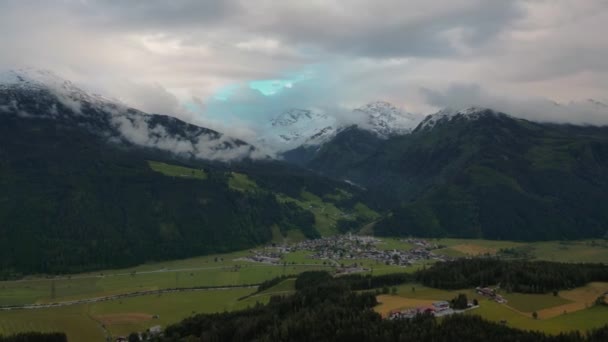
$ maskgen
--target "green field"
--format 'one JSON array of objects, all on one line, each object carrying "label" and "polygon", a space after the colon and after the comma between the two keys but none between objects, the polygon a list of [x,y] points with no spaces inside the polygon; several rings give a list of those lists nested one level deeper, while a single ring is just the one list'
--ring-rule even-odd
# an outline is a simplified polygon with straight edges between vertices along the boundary
[{"label": "green field", "polygon": [[317,266],[311,265],[300,265],[303,263],[314,264],[308,260],[303,260],[297,265],[270,265],[247,262],[235,259],[246,256],[247,252],[234,253],[195,258],[176,261],[144,265],[133,268],[121,270],[107,270],[94,273],[75,275],[58,279],[34,278],[17,281],[6,281],[0,282],[0,305],[12,305],[55,302],[148,290],[154,290],[166,288],[206,286],[239,285],[254,284],[286,274],[297,274],[308,270],[329,268],[321,264]]},{"label": "green field", "polygon": [[151,169],[164,175],[174,177],[192,178],[199,179],[207,179],[207,174],[203,170],[174,165],[164,163],[155,161],[148,161],[148,164]]},{"label": "green field", "polygon": [[427,239],[430,241],[446,247],[435,251],[434,253],[456,257],[482,255],[487,253],[491,255],[499,253],[503,249],[513,249],[526,252],[527,257],[537,260],[543,260],[559,262],[608,262],[608,241],[602,240],[560,241],[532,242],[530,243],[507,241],[503,241],[471,239]]},{"label": "green field", "polygon": [[303,209],[311,212],[315,217],[315,227],[322,236],[330,236],[338,233],[336,225],[338,220],[348,217],[345,213],[330,202],[326,202],[321,198],[307,191],[303,191],[298,199],[297,199],[283,195],[277,195],[277,199],[282,202],[290,202],[294,203]]},{"label": "green field", "polygon": [[[107,270],[53,279],[42,277],[33,277],[17,281],[0,281],[0,305],[11,305],[52,302],[156,289],[183,287],[254,284],[285,274],[296,274],[306,270],[318,268],[324,269],[336,264],[333,262],[309,258],[309,252],[301,251],[286,255],[284,259],[288,266],[267,265],[247,262],[238,259],[248,255],[248,251],[140,265],[132,268],[119,270]],[[434,252],[442,255],[447,251],[463,254],[466,250],[473,254],[481,252],[498,251],[502,248],[527,247],[535,259],[577,262],[608,262],[608,246],[605,241],[597,242],[588,241],[523,243],[503,241],[448,239],[432,239],[428,241],[447,247]],[[335,261],[339,264],[347,264],[357,263],[372,270],[375,275],[399,272],[412,272],[422,266],[421,264],[406,268],[392,265],[385,265],[372,260],[355,260],[346,259]],[[399,239],[383,238],[377,248],[386,249],[412,249],[412,245]],[[300,240],[302,236],[294,236],[291,240]]]},{"label": "green field", "polygon": [[[585,331],[605,325],[608,320],[608,307],[602,306],[592,306],[564,314],[560,312],[558,316],[546,319],[541,316],[538,320],[533,319],[531,312],[554,307],[559,307],[565,304],[573,303],[573,301],[565,298],[542,294],[538,295],[528,294],[503,294],[509,301],[506,305],[497,303],[479,295],[472,289],[455,290],[451,291],[429,288],[419,284],[405,284],[397,287],[397,297],[419,300],[451,300],[460,293],[466,294],[469,300],[477,299],[480,304],[479,308],[467,312],[471,314],[476,314],[490,320],[499,322],[506,319],[508,326],[524,329],[538,330],[553,334],[574,330]],[[594,287],[592,285],[573,290],[584,293],[586,289]],[[608,287],[607,283],[602,287]]]},{"label": "green field", "polygon": [[244,192],[256,190],[258,188],[257,184],[246,175],[241,173],[231,172],[229,180],[229,187],[235,190]]},{"label": "green field", "polygon": [[502,294],[508,301],[509,306],[519,311],[530,313],[544,309],[566,304],[571,302],[570,300],[557,296],[553,296],[553,294],[540,294],[542,295],[534,294],[508,293],[510,294]]},{"label": "green field", "polygon": [[[25,331],[63,331],[67,333],[70,341],[103,341],[106,334],[114,336],[126,335],[134,331],[142,331],[155,325],[160,325],[164,327],[197,313],[220,312],[246,308],[254,305],[258,302],[265,303],[270,295],[264,294],[240,302],[237,299],[251,293],[255,289],[235,289],[231,290],[200,291],[146,296],[98,303],[49,309],[27,310],[20,310],[5,312],[0,312],[0,334],[10,334]],[[106,327],[107,332],[102,328],[102,324]]]},{"label": "green field", "polygon": [[[291,253],[285,256],[286,265],[269,265],[249,262],[239,259],[248,255],[248,250],[233,253],[146,264],[127,269],[107,270],[52,279],[44,277],[30,277],[22,280],[0,282],[0,305],[11,305],[56,302],[147,290],[181,287],[239,285],[258,283],[283,275],[297,274],[307,270],[332,270],[336,263],[350,265],[354,262],[372,270],[370,274],[377,275],[401,272],[413,272],[423,266],[423,262],[410,267],[388,265],[367,259],[326,261],[309,258],[310,252],[302,251]],[[23,331],[67,331],[72,341],[95,341],[103,339],[104,334],[119,335],[157,325],[165,326],[198,312],[213,312],[238,309],[264,302],[273,294],[288,294],[294,290],[295,279],[288,279],[271,288],[240,301],[236,299],[254,293],[254,288],[189,292],[144,296],[120,300],[48,309],[0,311],[0,333],[8,334]],[[559,292],[561,296],[502,293],[509,301],[508,306],[498,304],[478,295],[471,289],[460,291],[447,291],[429,288],[416,284],[406,284],[398,287],[398,296],[419,300],[450,300],[463,291],[470,299],[477,298],[483,305],[472,312],[494,321],[507,320],[509,326],[528,329],[535,329],[553,333],[575,329],[587,329],[601,325],[608,320],[608,308],[589,307],[588,303],[595,294],[587,291],[602,291],[603,285],[589,285],[587,290]],[[504,248],[527,248],[534,259],[577,262],[585,261],[608,262],[608,249],[604,241],[549,242],[527,243],[500,241],[449,239],[431,239],[430,242],[446,246],[435,253],[449,252],[462,255],[490,254],[497,253]],[[400,239],[382,238],[378,249],[410,249],[414,246]],[[532,310],[541,313],[541,320],[531,319]],[[585,300],[585,304],[574,310],[577,300]],[[320,203],[318,198],[304,196],[310,201]],[[100,324],[105,324],[108,331],[104,332]],[[303,238],[295,235],[294,240]],[[434,261],[426,261],[427,265]]]}]

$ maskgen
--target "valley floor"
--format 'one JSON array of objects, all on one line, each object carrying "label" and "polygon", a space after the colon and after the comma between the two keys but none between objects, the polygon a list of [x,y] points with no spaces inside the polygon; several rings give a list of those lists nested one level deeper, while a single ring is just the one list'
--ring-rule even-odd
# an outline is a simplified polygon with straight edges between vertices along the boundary
[{"label": "valley floor", "polygon": [[[141,331],[157,325],[164,327],[194,314],[236,310],[267,302],[271,294],[289,294],[294,288],[293,280],[287,280],[258,294],[252,295],[256,290],[248,287],[282,275],[295,275],[308,270],[334,270],[345,264],[357,263],[366,272],[376,275],[414,271],[434,261],[423,260],[407,267],[392,265],[369,259],[345,259],[327,260],[311,258],[309,252],[301,250],[282,255],[280,263],[270,264],[243,260],[253,254],[249,251],[149,264],[122,270],[110,270],[60,277],[30,277],[21,280],[0,282],[0,307],[84,300],[99,297],[120,295],[143,291],[210,286],[240,286],[244,287],[170,293],[157,292],[153,294],[89,303],[74,303],[68,306],[34,309],[0,310],[0,335],[26,331],[65,331],[72,341],[104,341],[105,337],[125,335],[133,331]],[[480,307],[473,312],[494,321],[506,320],[508,325],[519,328],[539,330],[551,333],[576,329],[584,330],[604,324],[608,321],[608,308],[591,306],[600,291],[608,291],[608,283],[592,283],[582,288],[560,292],[558,296],[546,295],[503,294],[508,300],[508,304],[500,304],[479,298]],[[608,262],[608,244],[604,241],[551,242],[527,243],[500,241],[449,239],[430,239],[425,241],[437,247],[431,252],[448,257],[458,257],[483,254],[508,256],[514,253],[531,259],[572,262]],[[416,284],[406,284],[398,287],[396,295],[381,296],[378,311],[384,314],[391,310],[424,305],[437,300],[450,300],[463,291],[471,299],[478,297],[473,290],[447,291],[432,289]],[[411,240],[382,238],[376,248],[383,250],[410,250],[417,247]],[[539,320],[532,319],[532,311],[538,311]]]}]

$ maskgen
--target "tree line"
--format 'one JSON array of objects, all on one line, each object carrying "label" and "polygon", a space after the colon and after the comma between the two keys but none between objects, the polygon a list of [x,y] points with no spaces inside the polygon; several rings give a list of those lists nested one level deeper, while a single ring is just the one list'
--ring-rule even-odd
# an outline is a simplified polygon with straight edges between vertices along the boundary
[{"label": "tree line", "polygon": [[459,259],[447,262],[437,263],[430,267],[416,272],[415,279],[425,285],[431,287],[445,289],[459,289],[480,286],[498,285],[507,291],[526,293],[546,293],[554,291],[579,287],[594,281],[608,281],[608,265],[587,263],[581,264],[574,264],[542,261],[504,260],[493,258],[474,258],[472,259]]}]

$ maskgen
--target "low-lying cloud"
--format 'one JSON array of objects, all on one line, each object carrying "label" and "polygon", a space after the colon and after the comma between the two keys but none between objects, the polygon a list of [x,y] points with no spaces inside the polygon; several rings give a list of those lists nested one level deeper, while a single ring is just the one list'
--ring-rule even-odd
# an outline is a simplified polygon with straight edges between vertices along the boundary
[{"label": "low-lying cloud", "polygon": [[422,88],[421,90],[429,104],[440,108],[449,107],[459,109],[474,106],[486,107],[518,117],[540,122],[565,123],[583,125],[608,125],[608,106],[602,102],[592,99],[559,103],[541,97],[525,96],[510,96],[503,94],[495,94],[482,88],[475,84],[454,84],[443,90],[433,90]]}]

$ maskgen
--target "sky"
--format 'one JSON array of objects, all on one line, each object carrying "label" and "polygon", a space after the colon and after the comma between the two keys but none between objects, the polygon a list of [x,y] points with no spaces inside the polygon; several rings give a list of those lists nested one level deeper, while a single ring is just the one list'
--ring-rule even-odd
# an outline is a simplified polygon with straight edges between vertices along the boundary
[{"label": "sky", "polygon": [[243,137],[253,134],[253,128],[287,108],[319,108],[330,111],[341,111],[377,100],[388,101],[409,112],[424,115],[444,107],[488,106],[538,120],[579,123],[608,124],[608,110],[588,105],[587,98],[608,103],[608,3],[604,0],[336,0],[165,0],[0,0],[0,68],[7,69],[24,66],[48,69],[90,89],[149,112],[169,114]]}]

